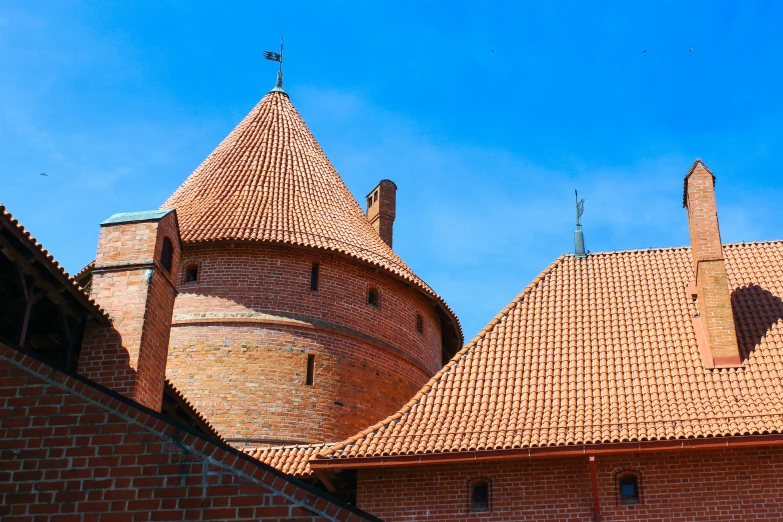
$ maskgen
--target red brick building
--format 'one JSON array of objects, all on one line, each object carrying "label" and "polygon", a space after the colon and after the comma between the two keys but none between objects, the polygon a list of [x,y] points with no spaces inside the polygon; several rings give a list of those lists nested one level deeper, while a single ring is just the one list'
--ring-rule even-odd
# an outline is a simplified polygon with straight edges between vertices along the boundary
[{"label": "red brick building", "polygon": [[684,193],[692,247],[562,256],[530,284],[397,413],[342,442],[323,448],[307,462],[312,473],[334,475],[341,470],[358,471],[357,505],[387,521],[424,520],[778,520],[783,518],[779,497],[783,492],[783,386],[783,241],[721,245],[714,194],[715,177],[698,159],[685,177]]},{"label": "red brick building", "polygon": [[561,256],[464,347],[458,320],[443,300],[392,251],[397,186],[384,179],[367,196],[366,213],[361,210],[280,87],[268,94],[159,210],[113,215],[102,224],[96,260],[71,279],[3,208],[0,217],[0,515],[9,520],[413,520],[768,520],[781,518],[778,497],[783,491],[783,386],[783,242],[721,244],[712,173],[698,159],[685,177],[684,196],[692,247]]}]

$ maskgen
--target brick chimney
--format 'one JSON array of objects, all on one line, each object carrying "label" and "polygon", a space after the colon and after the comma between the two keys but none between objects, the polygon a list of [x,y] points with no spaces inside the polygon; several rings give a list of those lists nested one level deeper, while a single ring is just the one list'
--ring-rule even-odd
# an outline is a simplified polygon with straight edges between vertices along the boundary
[{"label": "brick chimney", "polygon": [[684,205],[687,210],[692,252],[696,281],[695,285],[699,314],[698,320],[694,320],[697,327],[697,336],[701,338],[703,359],[706,368],[736,367],[741,365],[738,345],[717,215],[717,210],[714,190],[715,176],[698,158],[684,179]]},{"label": "brick chimney", "polygon": [[92,278],[91,295],[112,317],[111,327],[94,327],[85,332],[79,363],[79,374],[157,411],[161,409],[170,331],[174,302],[177,293],[175,281],[179,263],[181,244],[175,210],[154,211],[116,214],[101,224],[100,238]]},{"label": "brick chimney", "polygon": [[382,180],[379,184],[367,197],[367,217],[369,221],[381,238],[390,248],[392,247],[393,225],[396,215],[396,184],[389,180]]}]

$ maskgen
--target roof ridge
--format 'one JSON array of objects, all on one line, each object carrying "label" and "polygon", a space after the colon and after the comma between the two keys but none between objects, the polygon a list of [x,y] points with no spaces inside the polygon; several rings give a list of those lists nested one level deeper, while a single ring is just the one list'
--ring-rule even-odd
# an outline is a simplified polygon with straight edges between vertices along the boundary
[{"label": "roof ridge", "polygon": [[396,420],[409,413],[418,402],[431,390],[433,386],[442,376],[450,371],[478,342],[487,333],[496,325],[534,289],[540,281],[547,277],[565,259],[565,255],[561,255],[540,274],[519,294],[484,328],[467,344],[450,359],[416,394],[413,398],[395,413],[349,438],[319,452],[314,458],[325,458],[343,449],[391,422]]},{"label": "roof ridge", "polygon": [[333,442],[327,443],[313,443],[309,444],[305,443],[300,444],[278,445],[269,445],[247,446],[242,447],[241,450],[246,452],[250,450],[262,450],[267,451],[272,450],[299,449],[323,447],[329,447],[338,443]]},{"label": "roof ridge", "polygon": [[746,246],[751,245],[781,244],[783,244],[783,239],[779,239],[775,240],[763,240],[745,241],[729,243],[723,243],[722,246],[725,247]]},{"label": "roof ridge", "polygon": [[[682,250],[689,251],[692,247],[688,245],[683,245],[679,246],[657,247],[619,250],[592,252],[586,257],[595,256],[604,256],[617,254],[640,253],[655,251],[675,251]],[[783,243],[783,239],[775,239],[773,240],[759,240],[722,243],[722,247],[731,247],[753,245],[778,244]],[[575,254],[569,253],[563,255],[563,257],[573,258]]]}]

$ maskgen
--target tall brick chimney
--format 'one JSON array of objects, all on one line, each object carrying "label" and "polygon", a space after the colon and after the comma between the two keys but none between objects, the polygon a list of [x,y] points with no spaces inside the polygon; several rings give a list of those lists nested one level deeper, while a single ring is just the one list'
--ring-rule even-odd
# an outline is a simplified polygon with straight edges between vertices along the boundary
[{"label": "tall brick chimney", "polygon": [[705,367],[735,367],[741,364],[724,258],[717,215],[717,210],[714,190],[715,176],[698,158],[686,176],[684,182],[684,205],[687,210],[696,284],[696,292],[699,314],[698,324],[703,331],[702,336],[706,342]]},{"label": "tall brick chimney", "polygon": [[396,215],[396,184],[389,180],[382,180],[376,188],[371,191],[367,198],[367,217],[371,224],[384,242],[391,248],[393,235],[393,225]]},{"label": "tall brick chimney", "polygon": [[181,246],[176,214],[172,209],[155,211],[115,214],[101,224],[101,231],[92,279],[91,295],[112,317],[111,327],[96,327],[85,332],[79,363],[79,373],[158,412],[161,408],[169,340]]}]

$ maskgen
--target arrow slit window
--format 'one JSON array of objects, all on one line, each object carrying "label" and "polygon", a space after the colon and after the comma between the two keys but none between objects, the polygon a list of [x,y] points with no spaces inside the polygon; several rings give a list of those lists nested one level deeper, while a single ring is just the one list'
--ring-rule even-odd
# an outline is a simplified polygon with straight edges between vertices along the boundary
[{"label": "arrow slit window", "polygon": [[305,384],[308,386],[312,386],[314,383],[314,370],[315,354],[308,354],[307,359],[306,380]]},{"label": "arrow slit window", "polygon": [[319,275],[319,263],[313,263],[311,268],[311,272],[310,287],[311,291],[318,291]]}]

